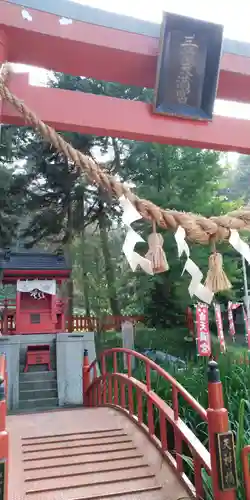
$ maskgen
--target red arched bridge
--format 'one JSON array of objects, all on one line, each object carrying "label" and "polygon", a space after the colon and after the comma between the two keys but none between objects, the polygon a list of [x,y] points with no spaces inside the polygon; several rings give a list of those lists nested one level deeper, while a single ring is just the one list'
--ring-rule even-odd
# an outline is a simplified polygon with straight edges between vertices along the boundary
[{"label": "red arched bridge", "polygon": [[[200,499],[232,500],[237,498],[237,487],[234,466],[234,452],[228,422],[228,414],[223,403],[222,385],[219,378],[218,365],[213,360],[208,365],[208,391],[209,407],[207,411],[165,370],[143,355],[127,349],[115,348],[103,352],[99,360],[89,365],[87,350],[83,360],[83,407],[38,413],[6,416],[6,389],[7,385],[5,356],[0,357],[0,430],[0,481],[0,492],[2,500],[76,500],[85,499],[157,500],[193,498]],[[209,441],[207,449],[180,416],[180,404],[188,406],[208,429]],[[171,388],[171,396],[165,402],[152,388],[151,381],[156,377],[168,383]],[[249,446],[242,451],[246,498],[250,500],[250,481],[248,461]],[[122,358],[127,369],[125,374],[120,368]],[[140,381],[133,377],[140,369]],[[133,371],[134,359],[139,366]],[[226,456],[232,460],[224,461]],[[223,449],[229,453],[223,455]]]}]

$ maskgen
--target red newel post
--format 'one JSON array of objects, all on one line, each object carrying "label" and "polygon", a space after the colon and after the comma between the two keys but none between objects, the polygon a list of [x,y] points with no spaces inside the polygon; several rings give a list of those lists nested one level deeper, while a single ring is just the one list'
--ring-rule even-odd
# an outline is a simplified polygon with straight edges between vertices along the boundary
[{"label": "red newel post", "polygon": [[86,349],[84,349],[83,365],[82,369],[82,373],[83,393],[83,402],[86,407],[88,405],[87,394],[87,390],[90,384],[90,376],[89,365],[88,350]]},{"label": "red newel post", "polygon": [[0,359],[0,461],[1,465],[0,469],[2,476],[1,484],[3,489],[3,499],[8,500],[8,463],[9,461],[8,456],[9,450],[8,437],[8,433],[6,429],[6,422],[7,406],[6,402],[7,394],[7,386],[5,377],[6,371],[6,363],[5,356],[1,354]]},{"label": "red newel post", "polygon": [[[232,473],[232,460],[235,452],[229,449],[229,440],[227,436],[224,439],[224,445],[227,455],[221,459],[219,456],[217,444],[218,434],[229,432],[228,413],[224,406],[222,384],[220,380],[220,375],[218,365],[215,361],[210,361],[208,365],[208,396],[209,408],[207,409],[209,442],[209,447],[211,458],[211,460],[213,496],[214,500],[236,500],[236,485],[234,484]],[[228,469],[225,464],[230,464]],[[223,471],[220,470],[222,465]]]},{"label": "red newel post", "polygon": [[250,476],[249,465],[250,445],[246,446],[242,449],[241,455],[243,470],[244,481],[245,491],[245,498],[246,500],[250,500]]}]

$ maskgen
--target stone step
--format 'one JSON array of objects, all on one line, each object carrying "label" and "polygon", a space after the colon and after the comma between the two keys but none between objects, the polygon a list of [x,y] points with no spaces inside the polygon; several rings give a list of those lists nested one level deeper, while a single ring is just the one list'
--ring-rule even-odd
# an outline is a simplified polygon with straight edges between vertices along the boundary
[{"label": "stone step", "polygon": [[58,398],[48,398],[44,399],[32,399],[24,401],[20,401],[19,404],[19,409],[22,410],[35,410],[39,408],[46,409],[50,409],[54,408],[58,406]]},{"label": "stone step", "polygon": [[42,399],[46,399],[57,398],[57,389],[40,389],[36,390],[37,389],[33,390],[26,390],[22,391],[22,389],[19,393],[19,400],[22,401],[28,401],[32,399],[40,400]]},{"label": "stone step", "polygon": [[[28,373],[43,372],[47,372],[48,370],[48,364],[40,364],[36,365],[30,365],[28,369]],[[56,370],[56,359],[54,362],[51,358],[51,370]],[[20,368],[19,373],[24,373],[24,368],[25,370],[26,365],[20,363]]]},{"label": "stone step", "polygon": [[[126,492],[122,492],[117,494],[111,493],[105,493],[97,494],[89,496],[85,496],[77,499],[78,500],[132,500],[170,500],[163,495],[161,486],[152,486],[150,487],[142,488],[138,488],[138,486],[136,490],[131,490]],[[188,500],[188,497],[183,497],[183,500]]]},{"label": "stone step", "polygon": [[88,493],[88,495],[96,493],[107,492],[114,493],[121,491],[125,492],[129,490],[129,485],[133,486],[134,491],[136,485],[145,487],[156,486],[155,477],[148,467],[144,467],[134,468],[132,465],[130,469],[115,471],[112,470],[108,471],[96,472],[84,475],[61,475],[56,479],[44,478],[25,482],[26,486],[26,496],[37,494],[46,494],[46,500],[50,498],[54,500],[58,497],[58,492],[61,499],[64,491],[67,492],[68,498],[80,497],[84,498],[84,494]]},{"label": "stone step", "polygon": [[20,373],[19,377],[19,381],[22,382],[42,381],[45,380],[56,380],[56,371],[30,371],[26,373]]},{"label": "stone step", "polygon": [[44,378],[46,379],[40,380],[21,382],[19,384],[19,390],[22,391],[40,390],[51,389],[57,390],[57,381],[48,379]]},{"label": "stone step", "polygon": [[91,445],[87,446],[86,445],[82,445],[71,447],[64,446],[58,449],[46,450],[42,451],[30,452],[24,453],[24,462],[35,460],[39,460],[43,459],[47,460],[51,458],[57,459],[60,457],[71,457],[76,456],[84,458],[84,455],[91,454],[96,456],[96,460],[98,460],[98,454],[105,452],[107,457],[110,452],[117,451],[121,452],[125,450],[136,450],[135,446],[129,441],[116,443],[115,440],[112,444],[104,444],[100,443],[99,447]]},{"label": "stone step", "polygon": [[133,468],[144,467],[148,467],[146,463],[144,463],[141,457],[133,457],[133,459],[124,457],[126,458],[114,459],[107,459],[101,462],[87,462],[77,463],[69,465],[57,465],[52,468],[50,467],[46,467],[42,468],[37,464],[37,468],[29,470],[25,470],[25,481],[28,481],[48,478],[53,479],[57,479],[63,475],[79,475],[90,474],[96,472],[100,472],[114,470],[118,471],[121,470],[127,470],[131,468],[131,465]]},{"label": "stone step", "polygon": [[82,464],[100,464],[104,463],[108,460],[117,461],[127,460],[132,460],[142,458],[142,454],[135,448],[134,449],[109,451],[108,458],[105,451],[101,452],[93,456],[92,453],[87,453],[82,456],[76,455],[65,456],[57,457],[56,460],[53,458],[46,457],[38,461],[33,461],[32,458],[24,463],[24,470],[28,472],[33,470],[52,469],[59,467],[63,467]]},{"label": "stone step", "polygon": [[70,448],[70,450],[77,449],[84,447],[86,451],[90,446],[94,452],[99,450],[100,445],[110,446],[109,445],[117,444],[132,443],[131,439],[126,435],[121,436],[104,436],[99,439],[95,439],[94,437],[71,440],[59,440],[52,442],[45,442],[41,443],[37,442],[31,443],[22,442],[23,452],[29,454],[39,452],[41,452],[41,457],[44,452],[52,452],[56,450],[64,450],[67,452]]},{"label": "stone step", "polygon": [[38,444],[56,443],[59,442],[63,443],[64,442],[71,442],[81,440],[89,440],[87,439],[99,440],[107,437],[112,438],[118,436],[118,437],[123,436],[127,436],[123,429],[116,428],[118,429],[108,429],[98,430],[92,431],[78,432],[59,434],[44,435],[40,436],[24,437],[22,439],[22,445],[24,446]]}]

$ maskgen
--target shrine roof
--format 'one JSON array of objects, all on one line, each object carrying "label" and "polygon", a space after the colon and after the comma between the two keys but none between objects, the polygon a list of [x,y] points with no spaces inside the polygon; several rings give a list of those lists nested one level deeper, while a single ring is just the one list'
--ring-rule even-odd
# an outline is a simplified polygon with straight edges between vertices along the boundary
[{"label": "shrine roof", "polygon": [[23,250],[18,252],[12,251],[0,251],[0,269],[5,270],[15,270],[20,271],[24,270],[33,271],[66,271],[70,272],[71,270],[65,259],[63,255],[59,255],[51,253],[40,251],[27,251]]}]

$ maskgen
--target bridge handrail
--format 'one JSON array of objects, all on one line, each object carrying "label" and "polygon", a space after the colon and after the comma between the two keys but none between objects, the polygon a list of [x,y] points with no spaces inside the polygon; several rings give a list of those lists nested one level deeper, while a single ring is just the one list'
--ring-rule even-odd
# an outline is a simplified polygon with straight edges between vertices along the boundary
[{"label": "bridge handrail", "polygon": [[[115,373],[109,374],[109,372],[105,377],[101,376],[94,380],[90,386],[89,385],[89,390],[93,389],[95,385],[96,387],[105,378],[108,380],[111,376],[111,378],[119,380],[123,383],[130,383],[140,391],[146,395],[159,410],[164,412],[168,421],[174,426],[178,427],[178,429],[181,435],[183,440],[191,447],[199,459],[202,461],[205,468],[208,473],[211,473],[211,466],[210,455],[208,451],[204,446],[194,434],[188,427],[180,418],[176,421],[174,417],[174,413],[171,407],[161,398],[153,391],[148,391],[146,386],[147,385],[132,377],[129,377],[125,374],[119,373]],[[131,414],[131,407],[129,411]]]},{"label": "bridge handrail", "polygon": [[243,448],[241,453],[243,469],[244,484],[245,488],[245,492],[246,500],[250,500],[250,478],[249,461],[250,449],[250,445],[248,445]]},{"label": "bridge handrail", "polygon": [[[100,355],[101,369],[101,375],[97,375],[97,360],[93,361],[89,366],[85,366],[85,381],[87,389],[85,392],[86,404],[90,406],[99,406],[106,405],[113,406],[124,412],[138,425],[145,431],[178,474],[188,490],[196,498],[203,498],[204,490],[202,472],[203,468],[211,477],[211,466],[210,453],[179,416],[178,401],[178,394],[182,395],[185,399],[199,414],[206,423],[207,421],[207,412],[175,379],[162,368],[144,355],[126,348],[114,348],[106,350]],[[155,370],[167,380],[172,385],[173,393],[173,409],[151,389],[150,369]],[[132,368],[131,359],[133,355],[144,362],[146,367],[146,379],[145,383],[138,380],[132,376]],[[185,473],[185,460],[183,456],[183,441],[187,445],[193,461],[194,475],[193,483]],[[117,353],[123,353],[127,358],[128,374],[117,372]],[[174,447],[169,449],[167,428],[170,424],[173,430]],[[106,358],[109,354],[113,356],[113,372],[107,372],[106,367]],[[156,428],[155,411],[159,413],[159,432],[157,436]],[[147,416],[143,413],[143,402],[146,398]],[[95,372],[90,383],[92,369]],[[137,401],[135,403],[133,391]]]},{"label": "bridge handrail", "polygon": [[0,460],[3,464],[3,475],[1,479],[1,484],[3,488],[3,499],[8,500],[8,475],[9,453],[9,437],[8,432],[6,426],[7,404],[7,391],[8,387],[7,370],[6,359],[5,354],[0,354]]},{"label": "bridge handrail", "polygon": [[7,377],[6,362],[6,358],[4,354],[0,354],[0,432],[5,431],[6,429],[6,423],[7,407],[6,403],[7,395]]},{"label": "bridge handrail", "polygon": [[[188,392],[180,383],[175,380],[172,376],[156,363],[144,355],[133,350],[124,348],[111,348],[102,352],[99,358],[102,368],[104,368],[104,372],[106,372],[106,357],[113,354],[113,366],[116,373],[117,371],[117,361],[116,354],[121,353],[126,354],[127,358],[128,371],[128,375],[132,377],[131,358],[133,356],[145,363],[147,386],[148,390],[151,390],[151,384],[150,371],[151,369],[157,372],[164,379],[171,384],[172,388],[173,408],[176,421],[179,416],[178,394],[180,394],[184,399],[199,415],[203,421],[207,422],[207,412]],[[98,359],[95,359],[89,366],[89,373],[93,368],[96,379]]]}]

